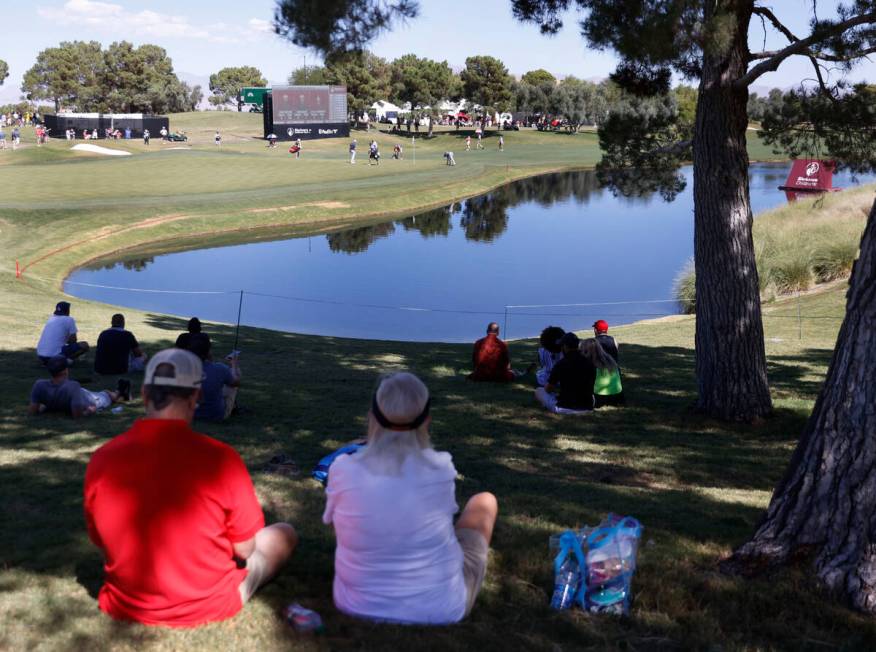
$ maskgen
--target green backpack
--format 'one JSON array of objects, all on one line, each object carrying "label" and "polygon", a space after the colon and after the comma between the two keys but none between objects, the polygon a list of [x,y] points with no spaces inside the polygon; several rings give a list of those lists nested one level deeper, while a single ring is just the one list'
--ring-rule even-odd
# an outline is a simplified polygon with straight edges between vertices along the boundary
[{"label": "green backpack", "polygon": [[619,366],[612,369],[597,369],[596,379],[594,385],[594,394],[598,395],[607,396],[619,394],[623,391]]}]

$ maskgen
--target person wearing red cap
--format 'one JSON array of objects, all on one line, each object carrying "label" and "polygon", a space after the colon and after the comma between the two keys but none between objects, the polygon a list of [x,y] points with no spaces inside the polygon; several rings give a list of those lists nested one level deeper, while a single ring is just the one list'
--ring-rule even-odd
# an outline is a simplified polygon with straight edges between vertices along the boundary
[{"label": "person wearing red cap", "polygon": [[614,337],[608,335],[609,324],[604,320],[600,319],[593,323],[594,334],[602,349],[614,358],[615,362],[620,365],[618,346]]}]

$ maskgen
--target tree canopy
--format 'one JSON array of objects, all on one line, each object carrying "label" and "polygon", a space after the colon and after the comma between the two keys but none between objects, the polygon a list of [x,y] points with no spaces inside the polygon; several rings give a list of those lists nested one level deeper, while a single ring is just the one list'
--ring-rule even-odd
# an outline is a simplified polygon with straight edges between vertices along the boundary
[{"label": "tree canopy", "polygon": [[293,70],[289,75],[287,80],[290,85],[326,85],[334,83],[329,72],[325,66],[305,66]]},{"label": "tree canopy", "polygon": [[545,69],[536,69],[538,70],[529,71],[522,75],[520,82],[535,86],[539,86],[543,84],[556,84],[557,80],[555,76]]},{"label": "tree canopy", "polygon": [[9,70],[7,62],[1,59],[0,60],[0,86],[2,86],[5,80],[9,75]]},{"label": "tree canopy", "polygon": [[209,89],[212,94],[209,100],[213,105],[223,105],[237,101],[238,110],[243,110],[239,95],[240,90],[244,87],[261,87],[266,85],[267,81],[258,68],[250,66],[241,66],[239,67],[226,67],[211,75],[209,79]]},{"label": "tree canopy", "polygon": [[73,41],[40,51],[34,65],[24,75],[22,89],[30,100],[48,99],[53,102],[57,111],[63,108],[80,111],[164,113],[189,110],[191,90],[179,80],[174,71],[172,61],[163,48],[148,43],[137,47],[126,41],[112,43],[104,52],[98,42]]},{"label": "tree canopy", "polygon": [[413,109],[418,106],[432,106],[444,99],[449,98],[459,93],[455,75],[446,61],[439,62],[426,58],[420,58],[413,54],[406,54],[393,61],[391,65],[391,99],[402,104],[408,101]]},{"label": "tree canopy", "polygon": [[387,99],[391,95],[392,81],[391,65],[385,60],[366,50],[332,56],[327,62],[327,67],[329,83],[346,86],[348,97],[348,110],[359,113],[369,109],[374,102]]},{"label": "tree canopy", "polygon": [[466,59],[465,67],[459,75],[462,82],[462,93],[468,101],[482,106],[486,109],[506,111],[510,107],[512,96],[512,84],[513,80],[504,64],[493,56],[473,56]]}]

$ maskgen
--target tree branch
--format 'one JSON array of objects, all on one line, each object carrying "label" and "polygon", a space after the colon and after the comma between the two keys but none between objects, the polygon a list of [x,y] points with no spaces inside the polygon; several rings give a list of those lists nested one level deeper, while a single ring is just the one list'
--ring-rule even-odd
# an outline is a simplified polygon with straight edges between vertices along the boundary
[{"label": "tree branch", "polygon": [[[809,56],[809,47],[821,42],[828,38],[842,33],[849,29],[868,23],[876,22],[876,12],[868,12],[838,23],[829,28],[811,35],[804,39],[797,40],[760,63],[751,68],[746,74],[735,81],[734,86],[738,88],[746,88],[765,73],[777,70],[781,63],[790,56],[797,55]],[[760,12],[764,8],[756,8]]]},{"label": "tree branch", "polygon": [[775,15],[771,10],[765,7],[755,7],[752,11],[753,13],[769,20],[777,30],[787,37],[789,41],[794,42],[801,40],[793,34]]}]

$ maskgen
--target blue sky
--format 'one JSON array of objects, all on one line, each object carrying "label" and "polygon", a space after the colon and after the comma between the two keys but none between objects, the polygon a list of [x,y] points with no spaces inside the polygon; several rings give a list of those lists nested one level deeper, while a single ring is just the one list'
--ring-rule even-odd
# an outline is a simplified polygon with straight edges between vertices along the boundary
[{"label": "blue sky", "polygon": [[[309,64],[316,62],[316,56],[281,40],[269,29],[275,0],[35,0],[31,2],[8,1],[0,15],[0,58],[10,63],[10,77],[0,89],[0,98],[17,97],[21,75],[31,66],[38,52],[63,40],[96,40],[105,44],[124,39],[138,44],[148,42],[163,46],[172,58],[177,72],[203,77],[225,66],[255,65],[273,82],[283,82],[291,70],[302,65],[305,55]],[[542,37],[535,26],[518,24],[511,16],[509,0],[481,0],[477,2],[453,3],[442,0],[421,0],[421,17],[380,37],[371,49],[388,60],[409,52],[448,62],[459,69],[470,54],[490,54],[503,60],[513,74],[519,75],[531,69],[544,68],[561,77],[570,74],[583,78],[603,78],[615,67],[612,54],[589,51],[578,34],[574,16],[570,15],[565,29],[555,38]],[[812,74],[809,64],[801,59],[785,63],[778,72],[764,76],[757,85],[787,87]],[[774,7],[796,33],[804,33],[811,0],[776,0]],[[851,78],[876,80],[876,63],[867,62],[856,70]],[[822,0],[818,4],[820,12],[827,14],[836,3]],[[763,34],[758,24],[752,30],[752,42],[760,43]],[[767,48],[782,45],[774,35],[767,37]]]}]

